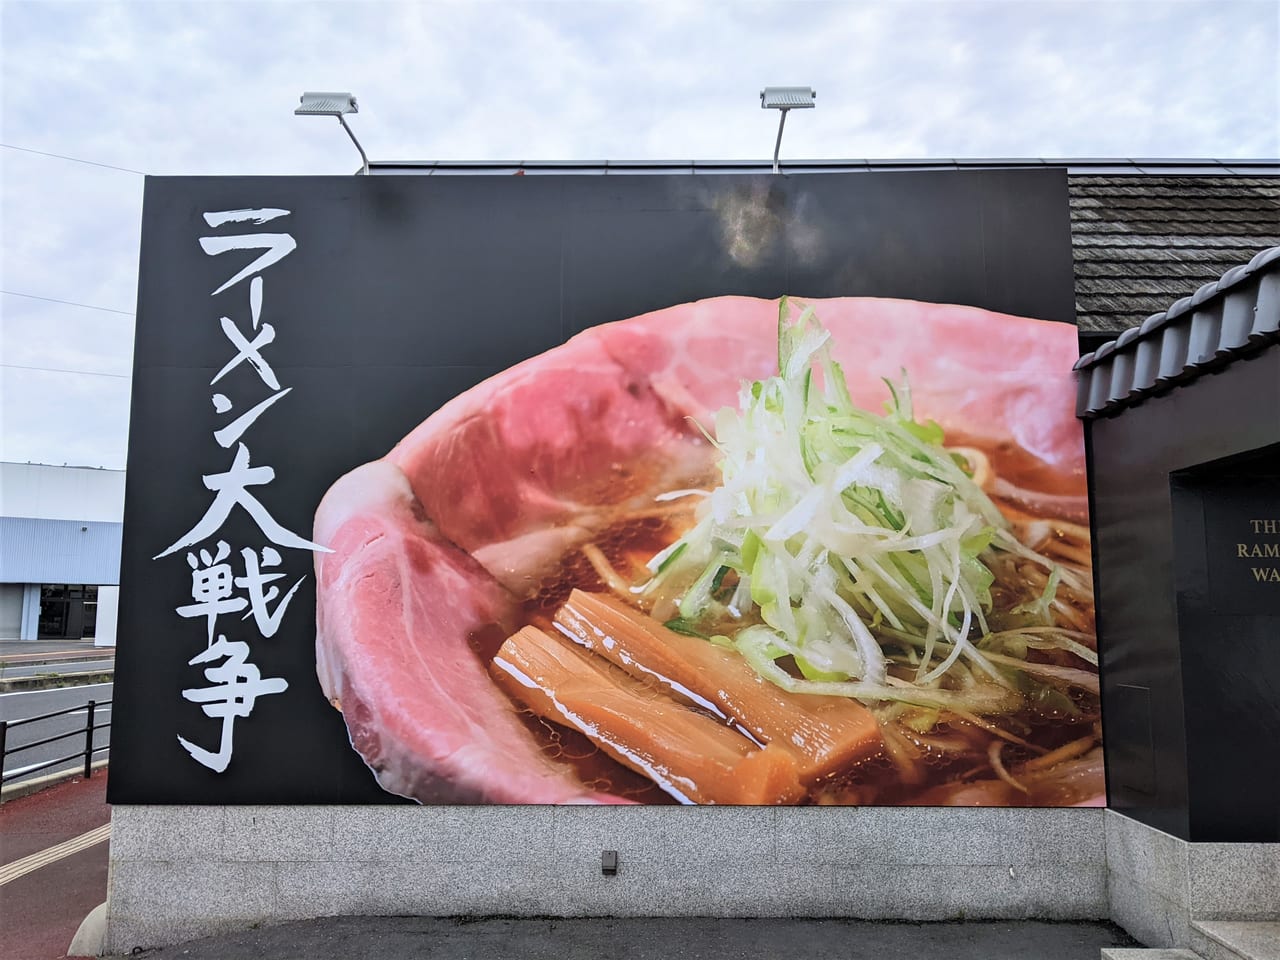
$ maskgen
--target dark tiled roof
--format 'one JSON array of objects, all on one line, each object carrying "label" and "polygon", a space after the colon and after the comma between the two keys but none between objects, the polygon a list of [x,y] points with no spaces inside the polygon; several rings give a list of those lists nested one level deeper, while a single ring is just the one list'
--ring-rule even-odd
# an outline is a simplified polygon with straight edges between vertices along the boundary
[{"label": "dark tiled roof", "polygon": [[1109,415],[1150,395],[1157,394],[1280,343],[1280,245],[1258,253],[1248,263],[1235,266],[1218,278],[1170,305],[1166,311],[1150,316],[1138,327],[1126,328],[1118,338],[1081,357],[1075,367],[1078,372],[1077,414],[1086,419]]},{"label": "dark tiled roof", "polygon": [[1076,276],[1077,320],[1082,330],[1115,332],[1138,325],[1187,292],[1215,280],[1233,266],[1249,262],[1260,250],[1280,244],[1280,176],[1109,176],[1071,175],[1068,179]]}]

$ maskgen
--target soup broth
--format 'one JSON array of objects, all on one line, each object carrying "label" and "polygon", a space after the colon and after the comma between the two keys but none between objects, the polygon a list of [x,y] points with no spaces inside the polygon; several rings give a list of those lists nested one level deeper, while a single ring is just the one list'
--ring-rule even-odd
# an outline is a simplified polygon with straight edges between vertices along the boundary
[{"label": "soup broth", "polygon": [[[943,712],[932,717],[886,704],[869,704],[882,726],[884,748],[811,784],[805,802],[828,805],[945,805],[977,802],[996,805],[1066,805],[1088,801],[1102,792],[1099,746],[1077,751],[1071,746],[1098,736],[1099,706],[1097,694],[1074,687],[1068,691],[1041,687],[1027,690],[1025,706],[1014,714],[986,719]],[[585,788],[645,804],[677,802],[655,783],[612,759],[584,734],[551,721],[515,701],[520,718],[548,759],[568,765]],[[643,580],[645,562],[679,538],[692,522],[692,503],[656,515],[619,519],[592,541],[611,568],[625,578]],[[522,623],[555,634],[553,618],[574,589],[609,594],[609,585],[583,549],[575,549],[562,558],[556,568],[543,577],[522,608]],[[1015,564],[993,587],[992,630],[999,629],[1003,615],[1029,593],[1043,589],[1044,574]],[[1073,752],[1071,776],[1045,777],[1045,770],[1027,774],[1040,758],[1057,751]],[[483,661],[490,662],[507,634],[497,626],[474,637],[472,647]],[[1026,660],[1094,670],[1069,652],[1034,649],[1026,651]],[[1068,616],[1091,634],[1093,625],[1092,606],[1068,599]],[[1064,538],[1062,531],[1050,523],[1043,534],[1051,540]],[[1028,520],[1022,513],[1005,510],[1015,525]],[[779,663],[799,677],[795,664],[785,658]]]}]

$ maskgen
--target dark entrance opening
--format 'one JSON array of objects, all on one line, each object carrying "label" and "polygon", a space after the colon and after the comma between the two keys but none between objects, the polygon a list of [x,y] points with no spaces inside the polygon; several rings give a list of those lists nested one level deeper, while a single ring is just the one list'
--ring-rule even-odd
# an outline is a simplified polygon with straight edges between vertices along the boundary
[{"label": "dark entrance opening", "polygon": [[41,586],[40,610],[37,635],[38,639],[72,639],[91,638],[95,635],[98,589],[97,585],[80,585],[53,584]]},{"label": "dark entrance opening", "polygon": [[1280,648],[1276,642],[1280,624],[1280,443],[1171,472],[1175,587],[1186,727],[1188,808],[1192,833],[1223,841],[1280,841],[1280,756],[1273,747],[1280,739]]}]

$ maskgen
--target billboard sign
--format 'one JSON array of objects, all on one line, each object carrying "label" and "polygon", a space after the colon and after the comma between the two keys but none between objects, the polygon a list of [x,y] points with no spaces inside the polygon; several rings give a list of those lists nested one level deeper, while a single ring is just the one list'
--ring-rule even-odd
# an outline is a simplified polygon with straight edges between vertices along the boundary
[{"label": "billboard sign", "polygon": [[145,204],[124,545],[112,803],[601,803],[1066,805],[1104,801],[1083,446],[1074,410],[1073,279],[1064,171],[996,171],[904,174],[149,179]]}]

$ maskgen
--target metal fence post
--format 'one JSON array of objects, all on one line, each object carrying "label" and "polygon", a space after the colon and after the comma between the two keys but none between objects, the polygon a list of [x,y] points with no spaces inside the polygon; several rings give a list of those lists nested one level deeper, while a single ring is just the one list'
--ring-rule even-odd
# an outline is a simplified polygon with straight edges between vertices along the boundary
[{"label": "metal fence post", "polygon": [[5,760],[7,759],[7,747],[6,749],[8,720],[0,720],[0,777],[2,777]]},{"label": "metal fence post", "polygon": [[87,717],[84,774],[85,779],[91,779],[91,768],[93,752],[95,701],[90,699],[87,705]]}]

